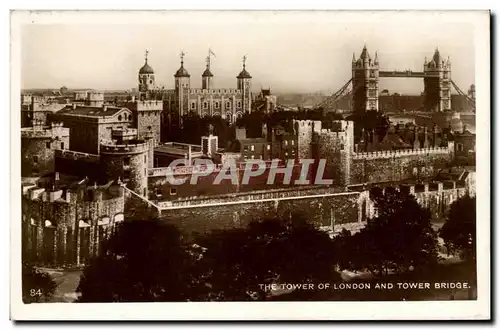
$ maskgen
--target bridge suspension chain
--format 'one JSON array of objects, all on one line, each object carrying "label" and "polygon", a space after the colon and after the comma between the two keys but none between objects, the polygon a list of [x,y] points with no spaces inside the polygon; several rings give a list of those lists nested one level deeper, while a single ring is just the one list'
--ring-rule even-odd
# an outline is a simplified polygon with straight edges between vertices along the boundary
[{"label": "bridge suspension chain", "polygon": [[352,78],[351,78],[337,91],[333,94],[315,106],[316,108],[323,107],[327,105],[336,103],[338,101],[351,93],[350,91],[346,93],[345,93],[348,87],[351,83],[352,82]]},{"label": "bridge suspension chain", "polygon": [[467,101],[471,104],[474,110],[475,110],[475,100],[471,98],[459,88],[457,84],[452,80],[451,81],[451,82],[453,86],[460,96],[461,96],[465,97]]}]

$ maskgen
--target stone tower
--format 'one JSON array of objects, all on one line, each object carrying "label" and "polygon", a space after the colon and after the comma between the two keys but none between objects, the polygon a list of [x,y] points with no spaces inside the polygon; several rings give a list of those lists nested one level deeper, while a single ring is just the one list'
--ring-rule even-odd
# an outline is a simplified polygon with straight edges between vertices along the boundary
[{"label": "stone tower", "polygon": [[146,49],[145,56],[145,64],[140,68],[138,76],[138,80],[139,84],[138,86],[140,94],[140,100],[148,99],[150,93],[155,87],[155,78],[154,71],[151,66],[148,65],[148,52]]},{"label": "stone tower", "polygon": [[242,91],[242,101],[243,99],[242,107],[243,112],[251,112],[251,81],[252,77],[246,70],[246,61],[247,57],[245,55],[243,58],[243,68],[237,77],[237,89]]},{"label": "stone tower", "polygon": [[356,61],[355,54],[353,54],[352,64],[353,108],[354,112],[361,113],[367,111],[378,111],[379,109],[378,103],[379,81],[379,69],[378,54],[374,53],[376,58],[372,59],[365,45],[359,58]]},{"label": "stone tower", "polygon": [[101,143],[100,148],[100,161],[107,180],[122,180],[129,189],[147,198],[148,188],[148,166],[149,162],[148,158],[150,154],[149,152],[150,144],[145,140],[129,140],[127,141],[119,141],[116,143]]},{"label": "stone tower", "polygon": [[174,76],[175,82],[175,101],[176,99],[175,109],[177,109],[177,113],[174,113],[174,115],[177,119],[178,123],[181,124],[181,117],[189,111],[188,105],[188,101],[190,85],[190,75],[187,70],[183,66],[185,53],[181,51],[181,67],[177,71]]},{"label": "stone tower", "polygon": [[163,110],[163,101],[153,100],[141,100],[139,101],[134,101],[127,103],[127,108],[133,111],[134,119],[134,125],[137,130],[138,139],[153,139],[153,145],[156,145],[160,143],[161,127],[161,114]]},{"label": "stone tower", "polygon": [[438,112],[449,111],[451,110],[451,91],[450,87],[451,79],[451,64],[449,58],[445,61],[441,56],[438,49],[436,49],[432,58],[429,62],[425,58],[424,67],[424,93],[425,97],[424,106],[426,111]]}]

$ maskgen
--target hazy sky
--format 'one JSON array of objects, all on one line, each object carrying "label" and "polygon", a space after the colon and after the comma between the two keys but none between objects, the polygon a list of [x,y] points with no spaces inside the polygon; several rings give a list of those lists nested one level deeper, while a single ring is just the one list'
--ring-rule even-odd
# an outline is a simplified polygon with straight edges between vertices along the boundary
[{"label": "hazy sky", "polygon": [[[465,91],[474,81],[474,41],[471,26],[465,23],[449,22],[434,18],[414,20],[410,22],[385,20],[374,22],[369,20],[341,21],[326,19],[311,14],[308,19],[274,20],[270,19],[224,20],[223,16],[201,21],[189,16],[181,21],[165,19],[161,24],[156,21],[151,24],[124,23],[114,24],[101,21],[91,24],[36,24],[25,25],[22,30],[21,53],[21,78],[22,88],[58,88],[64,85],[70,88],[127,89],[137,86],[137,72],[144,62],[144,50],[149,49],[149,63],[155,71],[157,84],[172,88],[174,82],[173,75],[180,65],[179,54],[182,49],[186,54],[184,65],[191,75],[191,87],[201,87],[201,74],[205,67],[205,59],[209,46],[217,56],[212,61],[211,69],[215,77],[215,87],[236,87],[236,76],[241,70],[243,55],[247,55],[247,69],[253,77],[253,90],[269,87],[278,92],[334,92],[351,77],[351,63],[353,51],[358,57],[365,42],[372,57],[378,49],[381,70],[404,69],[421,70],[425,57],[431,58],[437,46],[443,56],[450,57],[452,64],[452,79]],[[419,93],[423,88],[422,79],[386,79],[381,79],[380,88],[402,93]]]}]

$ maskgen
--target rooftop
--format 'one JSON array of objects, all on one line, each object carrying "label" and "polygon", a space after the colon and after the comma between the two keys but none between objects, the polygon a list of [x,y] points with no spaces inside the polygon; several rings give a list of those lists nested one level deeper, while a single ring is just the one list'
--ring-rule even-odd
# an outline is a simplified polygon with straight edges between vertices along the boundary
[{"label": "rooftop", "polygon": [[114,115],[125,108],[110,106],[97,107],[77,105],[70,105],[57,112],[59,114],[70,115],[81,116],[104,117],[108,117]]},{"label": "rooftop", "polygon": [[184,155],[189,153],[189,150],[191,150],[191,153],[201,151],[201,146],[199,145],[195,145],[180,143],[176,143],[170,142],[172,143],[166,143],[160,146],[156,147],[155,146],[154,152],[157,153],[169,154],[173,155],[184,156]]}]

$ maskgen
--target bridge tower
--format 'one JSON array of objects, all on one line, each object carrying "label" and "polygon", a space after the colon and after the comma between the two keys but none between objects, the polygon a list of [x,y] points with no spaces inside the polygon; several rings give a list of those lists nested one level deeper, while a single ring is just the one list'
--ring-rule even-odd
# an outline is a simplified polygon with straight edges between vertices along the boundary
[{"label": "bridge tower", "polygon": [[449,111],[451,110],[451,64],[449,58],[445,61],[441,56],[437,47],[430,62],[425,59],[424,66],[424,94],[425,96],[424,107],[426,111],[438,112]]},{"label": "bridge tower", "polygon": [[355,54],[353,54],[352,65],[352,83],[353,111],[356,113],[362,113],[368,111],[378,111],[379,75],[379,65],[377,52],[375,56],[374,60],[370,56],[365,45],[360,56],[356,61]]}]

